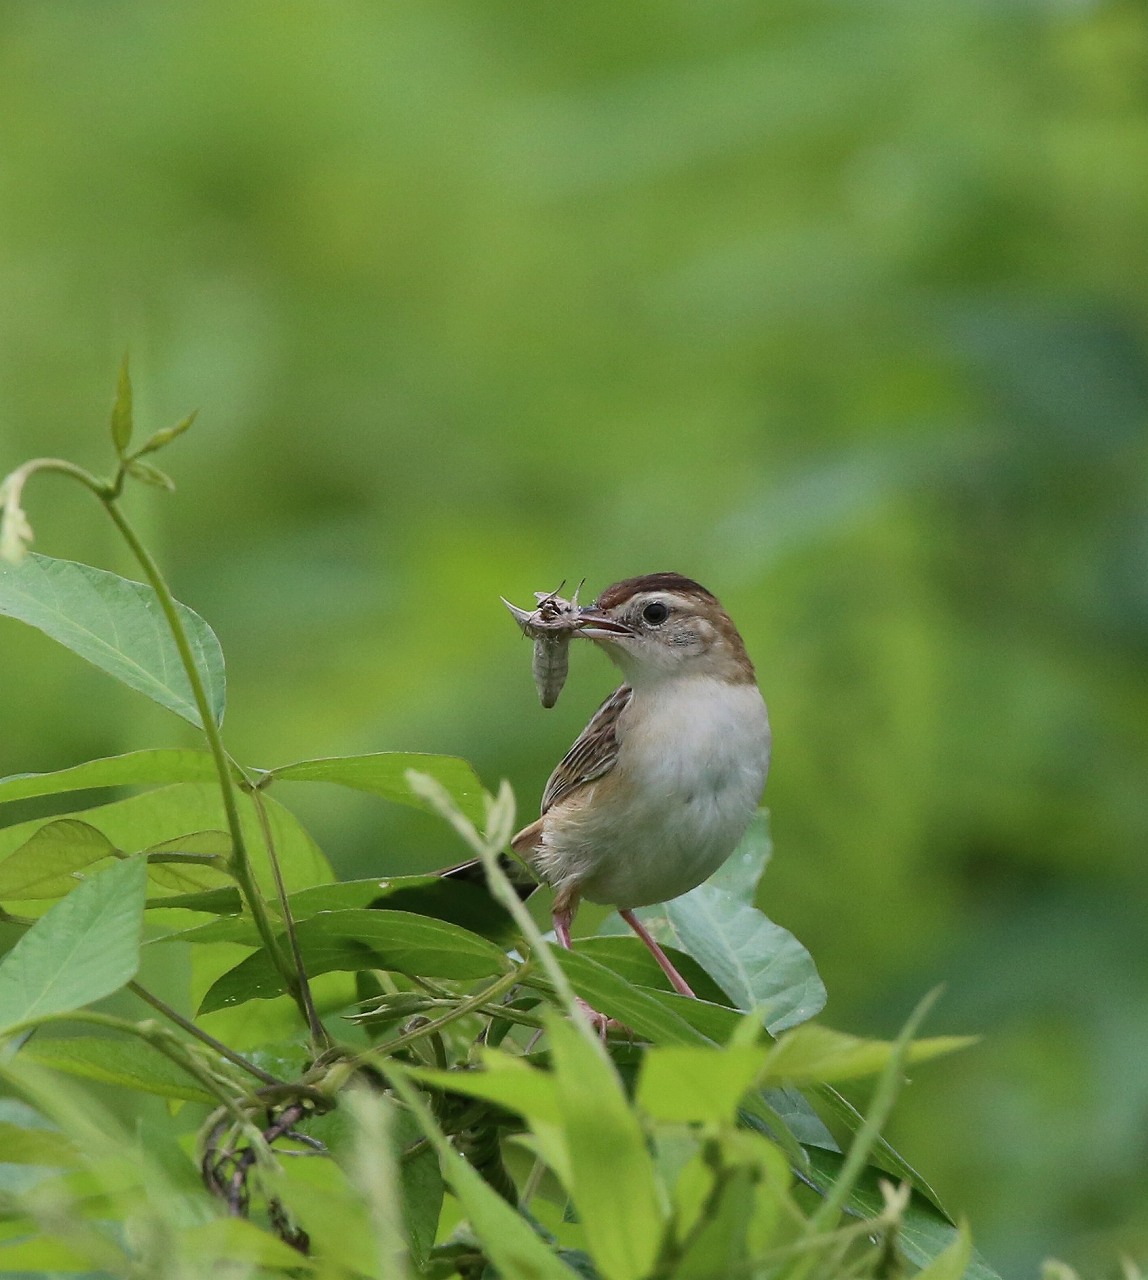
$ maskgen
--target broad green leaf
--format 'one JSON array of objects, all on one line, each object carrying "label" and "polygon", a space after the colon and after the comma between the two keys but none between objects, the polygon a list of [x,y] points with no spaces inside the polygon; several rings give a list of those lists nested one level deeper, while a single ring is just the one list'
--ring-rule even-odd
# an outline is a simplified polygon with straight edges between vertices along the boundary
[{"label": "broad green leaf", "polygon": [[810,954],[791,933],[768,919],[762,912],[715,885],[704,884],[664,906],[683,947],[693,955],[742,1011],[764,1008],[765,1025],[775,1034],[809,1019],[823,1008],[827,994]]},{"label": "broad green leaf", "polygon": [[320,912],[371,906],[397,910],[448,921],[505,946],[511,944],[518,936],[517,928],[509,914],[483,886],[435,875],[411,875],[319,886],[291,895],[292,912],[298,920]]},{"label": "broad green leaf", "polygon": [[407,1067],[407,1073],[419,1081],[441,1090],[481,1099],[494,1103],[525,1118],[551,1124],[560,1123],[561,1115],[554,1076],[528,1064],[521,1057],[487,1049],[482,1056],[483,1069],[442,1070]]},{"label": "broad green leaf", "polygon": [[315,1270],[315,1263],[267,1231],[246,1219],[230,1217],[222,1218],[179,1231],[177,1251],[185,1257],[204,1264],[214,1260],[221,1265],[221,1274],[229,1273],[244,1265],[265,1267],[294,1274],[306,1274]]},{"label": "broad green leaf", "polygon": [[[470,980],[507,972],[511,961],[491,942],[454,924],[404,912],[381,910],[348,910],[320,913],[298,923],[296,933],[308,974],[314,975],[336,970],[356,971],[368,969],[392,970],[414,976]],[[206,994],[200,1008],[205,1013],[239,1004],[252,999],[269,999],[284,993],[283,981],[265,951],[258,951],[224,974]]]},{"label": "broad green leaf", "polygon": [[139,751],[92,761],[51,773],[13,775],[0,780],[0,803],[33,797],[99,788],[132,785],[158,785],[180,782],[213,781],[217,775],[210,753],[183,749],[156,749]]},{"label": "broad green leaf", "polygon": [[565,1125],[557,1097],[555,1077],[528,1064],[520,1057],[487,1048],[482,1055],[482,1071],[438,1071],[423,1069],[407,1069],[421,1082],[448,1091],[489,1101],[523,1117],[527,1121],[534,1136],[538,1152],[569,1192],[573,1182]]},{"label": "broad green leaf", "polygon": [[[806,1024],[784,1034],[773,1048],[765,1064],[764,1080],[769,1083],[785,1083],[798,1085],[819,1084],[877,1074],[884,1069],[895,1049],[893,1042],[866,1040],[813,1024]],[[913,1041],[907,1050],[906,1061],[910,1063],[923,1061],[967,1047],[976,1042],[975,1038],[948,1036]]]},{"label": "broad green leaf", "polygon": [[0,1162],[4,1163],[53,1167],[71,1166],[77,1162],[78,1156],[76,1150],[66,1135],[57,1130],[38,1127],[30,1128],[0,1120]]},{"label": "broad green leaf", "polygon": [[935,1256],[917,1275],[916,1280],[962,1280],[966,1273],[972,1254],[972,1237],[966,1225],[959,1224],[955,1238],[943,1251]]},{"label": "broad green leaf", "polygon": [[565,1125],[566,1144],[569,1153],[574,1201],[597,1267],[607,1280],[639,1280],[650,1271],[661,1243],[663,1219],[653,1162],[639,1120],[629,1103],[614,1066],[600,1046],[552,1010],[546,1020],[558,1102]]},{"label": "broad green leaf", "polygon": [[138,970],[146,881],[146,863],[139,857],[120,862],[82,883],[26,932],[0,964],[0,1030],[5,1031],[46,1016],[72,1011],[119,990]]},{"label": "broad green leaf", "polygon": [[133,399],[128,357],[126,353],[121,361],[118,373],[116,394],[112,409],[110,425],[112,440],[117,453],[121,458],[129,446],[133,432]]},{"label": "broad green leaf", "polygon": [[767,1047],[726,1048],[722,1049],[686,1046],[652,1048],[643,1059],[637,1091],[637,1100],[644,1110],[656,1119],[679,1123],[732,1120],[739,1103],[760,1073],[768,1052]]},{"label": "broad green leaf", "polygon": [[137,1040],[128,1041],[93,1036],[63,1039],[32,1039],[21,1051],[20,1056],[43,1066],[72,1075],[163,1097],[200,1102],[214,1102],[215,1098],[166,1056],[148,1044]]},{"label": "broad green leaf", "polygon": [[40,1236],[0,1246],[0,1275],[13,1276],[44,1276],[80,1272],[86,1276],[95,1274],[99,1262],[106,1262],[107,1258],[96,1259],[84,1251],[83,1246],[76,1247],[56,1237]]},{"label": "broad green leaf", "polygon": [[[188,783],[158,788],[120,801],[78,810],[63,816],[80,819],[101,831],[116,848],[128,851],[144,850],[171,840],[174,833],[217,831],[226,827],[226,817],[218,788],[208,783]],[[329,863],[294,816],[270,796],[262,797],[287,887],[292,892],[329,882],[334,878]],[[242,827],[257,878],[270,898],[274,889],[263,845],[263,835],[250,796],[239,796]],[[42,819],[0,829],[0,860],[12,853],[43,825]]]},{"label": "broad green leaf", "polygon": [[755,815],[733,854],[706,882],[730,894],[747,905],[753,905],[758,886],[772,853],[768,810],[760,809]]},{"label": "broad green leaf", "polygon": [[[155,592],[150,587],[91,566],[29,553],[19,565],[0,563],[0,616],[10,616],[37,628],[94,665],[198,727],[202,724],[190,685]],[[181,604],[176,608],[187,632],[192,654],[216,722],[222,722],[225,702],[224,658],[215,634],[203,619]]]},{"label": "broad green leaf", "polygon": [[[870,1159],[872,1164],[893,1175],[897,1180],[906,1182],[927,1199],[946,1219],[950,1220],[937,1193],[918,1171],[880,1134],[874,1146]],[[821,1084],[808,1089],[808,1093],[837,1121],[850,1132],[855,1133],[863,1126],[865,1118],[861,1112],[831,1085]],[[794,1089],[782,1091],[800,1100],[806,1106],[810,1106],[805,1096]],[[827,1149],[839,1149],[833,1144],[828,1144]],[[769,1090],[769,1094],[777,1094],[779,1090]],[[802,1136],[802,1141],[809,1145],[809,1140]],[[825,1146],[825,1142],[812,1144]]]},{"label": "broad green leaf", "polygon": [[[685,1019],[662,1004],[658,997],[660,993],[648,992],[632,986],[609,969],[579,952],[568,951],[555,947],[552,951],[575,991],[595,1009],[632,1029],[636,1034],[657,1044],[706,1044],[707,1038],[691,1026]],[[535,973],[531,973],[527,983],[545,989],[546,983]]]},{"label": "broad green leaf", "polygon": [[[923,1268],[948,1249],[959,1238],[960,1230],[934,1205],[914,1191],[903,1215],[897,1238],[898,1248],[913,1265]],[[857,1218],[873,1218],[882,1211],[885,1203],[878,1183],[887,1177],[886,1171],[870,1167],[863,1173],[846,1203],[846,1211]],[[820,1149],[809,1150],[811,1172],[815,1182],[822,1187],[829,1187],[839,1174],[844,1160],[843,1155]],[[974,1251],[963,1273],[963,1280],[1001,1280],[1001,1276]]]},{"label": "broad green leaf", "polygon": [[358,756],[324,758],[293,763],[270,770],[264,777],[286,781],[334,783],[374,794],[389,800],[430,811],[431,807],[411,789],[406,779],[407,770],[414,770],[434,777],[449,793],[461,811],[481,829],[486,820],[485,791],[469,763],[456,757],[414,753],[385,752]]},{"label": "broad green leaf", "polygon": [[[604,935],[575,939],[574,949],[612,970],[633,984],[667,992],[673,990],[668,979],[649,951],[636,936],[629,933],[623,935]],[[729,1004],[729,997],[690,954],[668,946],[667,953],[700,1000]]]},{"label": "broad green leaf", "polygon": [[0,863],[0,899],[20,901],[60,897],[73,889],[82,877],[76,874],[95,863],[114,857],[116,849],[103,833],[87,823],[76,819],[60,819],[41,826],[20,846]]},{"label": "broad green leaf", "polygon": [[438,1154],[444,1175],[461,1204],[484,1251],[500,1274],[525,1280],[570,1280],[575,1273],[560,1261],[524,1218],[492,1189],[466,1159],[452,1147],[397,1064],[388,1067],[397,1094],[414,1113],[425,1135]]}]

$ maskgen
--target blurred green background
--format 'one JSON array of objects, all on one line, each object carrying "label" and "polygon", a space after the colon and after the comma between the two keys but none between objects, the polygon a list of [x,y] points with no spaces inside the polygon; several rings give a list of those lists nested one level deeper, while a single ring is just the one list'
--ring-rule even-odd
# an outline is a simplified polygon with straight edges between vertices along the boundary
[{"label": "blurred green background", "polygon": [[[625,575],[673,568],[720,594],[744,632],[774,717],[775,763],[767,794],[777,845],[762,904],[812,949],[830,989],[829,1022],[866,1033],[891,1031],[930,984],[948,984],[932,1029],[983,1033],[981,1047],[917,1073],[891,1136],[974,1225],[980,1247],[1007,1276],[1030,1276],[1050,1252],[1101,1275],[1121,1251],[1148,1256],[1148,447],[1148,21],[1142,4],[1079,0],[843,0],[417,3],[350,0],[167,4],[8,0],[0,14],[0,471],[42,452],[106,467],[106,415],[121,350],[131,346],[141,430],[201,409],[194,431],[165,456],[180,492],[132,499],[182,598],[214,623],[230,660],[229,745],[249,764],[395,747],[465,754],[490,785],[507,775],[531,815],[548,772],[615,677],[587,646],[555,711],[538,708],[525,644],[497,602],[586,577],[588,594]],[[0,773],[42,770],[180,737],[181,728],[31,632],[0,626]],[[344,876],[432,865],[460,855],[444,828],[349,793],[298,796],[306,818]],[[39,550],[130,570],[93,503],[46,478],[28,492]]]}]

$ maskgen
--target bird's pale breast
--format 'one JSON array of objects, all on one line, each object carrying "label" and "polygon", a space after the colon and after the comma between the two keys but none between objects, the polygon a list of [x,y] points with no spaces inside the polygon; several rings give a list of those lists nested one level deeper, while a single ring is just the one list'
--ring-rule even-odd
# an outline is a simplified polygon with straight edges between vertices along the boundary
[{"label": "bird's pale breast", "polygon": [[619,754],[614,770],[547,814],[538,869],[556,889],[574,883],[588,900],[629,908],[670,900],[700,884],[732,853],[760,801],[769,763],[770,735],[765,706],[756,685],[697,677],[636,689],[618,724]]}]

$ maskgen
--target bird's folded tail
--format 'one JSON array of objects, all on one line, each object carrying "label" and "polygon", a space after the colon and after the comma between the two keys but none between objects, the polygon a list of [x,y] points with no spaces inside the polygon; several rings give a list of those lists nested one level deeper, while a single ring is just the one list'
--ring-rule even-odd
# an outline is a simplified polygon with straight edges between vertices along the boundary
[{"label": "bird's folded tail", "polygon": [[[503,853],[498,860],[499,867],[506,874],[519,898],[524,901],[538,888],[540,881],[519,858]],[[481,888],[486,888],[486,874],[481,860],[475,859],[450,868],[442,873],[442,878],[459,883],[469,883]]]}]

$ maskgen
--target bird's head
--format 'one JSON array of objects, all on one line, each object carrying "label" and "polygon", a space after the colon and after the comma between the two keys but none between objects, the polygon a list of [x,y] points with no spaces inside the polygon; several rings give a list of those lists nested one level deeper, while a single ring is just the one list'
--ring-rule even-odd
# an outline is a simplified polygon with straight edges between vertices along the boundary
[{"label": "bird's head", "polygon": [[605,589],[594,603],[579,610],[576,633],[597,643],[624,672],[633,687],[675,677],[709,676],[735,683],[754,683],[754,670],[736,627],[716,597],[698,583],[677,573],[659,573],[622,580]]}]

